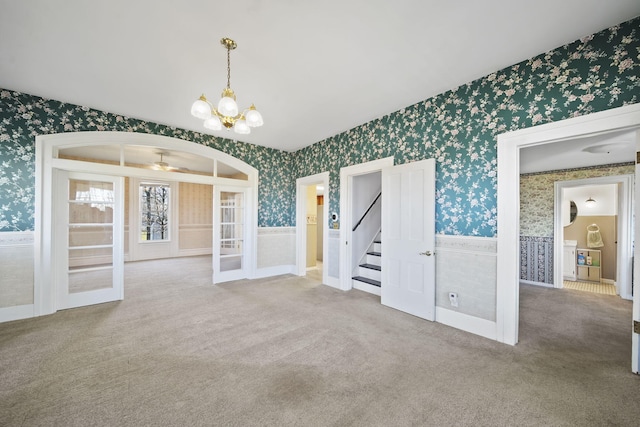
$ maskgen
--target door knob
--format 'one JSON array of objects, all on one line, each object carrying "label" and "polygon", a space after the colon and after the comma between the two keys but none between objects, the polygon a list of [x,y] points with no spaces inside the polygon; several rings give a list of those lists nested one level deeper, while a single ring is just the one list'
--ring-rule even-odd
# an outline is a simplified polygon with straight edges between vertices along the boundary
[{"label": "door knob", "polygon": [[432,252],[430,251],[427,251],[419,253],[419,255],[431,256],[432,254]]}]

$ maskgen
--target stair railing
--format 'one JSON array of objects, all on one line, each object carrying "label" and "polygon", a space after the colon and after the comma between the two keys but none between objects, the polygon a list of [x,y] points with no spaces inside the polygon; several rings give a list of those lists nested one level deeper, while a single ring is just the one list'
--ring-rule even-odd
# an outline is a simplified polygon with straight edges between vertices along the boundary
[{"label": "stair railing", "polygon": [[375,199],[370,205],[368,208],[359,220],[355,225],[352,230],[353,231],[355,231],[362,222],[367,215],[371,210],[376,203],[380,198],[382,193],[380,192]]}]

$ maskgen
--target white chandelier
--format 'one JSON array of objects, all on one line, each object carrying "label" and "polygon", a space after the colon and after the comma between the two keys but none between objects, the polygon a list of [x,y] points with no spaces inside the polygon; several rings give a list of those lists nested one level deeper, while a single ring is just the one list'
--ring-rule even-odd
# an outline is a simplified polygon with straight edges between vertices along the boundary
[{"label": "white chandelier", "polygon": [[211,130],[220,130],[223,126],[227,129],[233,128],[236,133],[241,134],[249,134],[251,131],[251,127],[258,127],[263,125],[263,121],[262,117],[253,104],[251,106],[240,113],[236,101],[236,97],[234,92],[230,87],[230,51],[237,47],[236,42],[229,38],[223,38],[219,41],[227,50],[227,85],[221,94],[221,98],[216,109],[207,99],[203,93],[199,99],[194,102],[191,108],[191,114],[200,119],[204,120],[204,127]]}]

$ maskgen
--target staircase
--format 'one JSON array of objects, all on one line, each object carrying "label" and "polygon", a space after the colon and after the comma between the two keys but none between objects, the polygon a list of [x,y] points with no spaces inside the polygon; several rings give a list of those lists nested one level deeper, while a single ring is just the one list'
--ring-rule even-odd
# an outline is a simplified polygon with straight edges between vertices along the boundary
[{"label": "staircase", "polygon": [[370,247],[366,254],[365,262],[361,263],[358,267],[356,275],[352,277],[352,284],[353,288],[378,295],[381,294],[381,240],[375,240]]}]

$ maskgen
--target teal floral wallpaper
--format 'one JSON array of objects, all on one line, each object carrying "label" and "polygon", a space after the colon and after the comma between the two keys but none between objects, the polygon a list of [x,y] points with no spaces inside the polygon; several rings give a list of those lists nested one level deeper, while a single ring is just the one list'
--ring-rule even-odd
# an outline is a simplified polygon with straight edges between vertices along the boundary
[{"label": "teal floral wallpaper", "polygon": [[259,170],[259,226],[287,226],[291,224],[294,207],[295,178],[290,174],[292,159],[291,153],[239,142],[126,117],[4,89],[0,90],[0,231],[17,231],[34,230],[34,201],[35,135],[82,131],[111,131],[140,132],[174,137],[210,146],[244,161]]},{"label": "teal floral wallpaper", "polygon": [[496,235],[496,188],[497,176],[496,143],[498,134],[634,103],[640,102],[640,17],[629,21],[497,72],[320,142],[297,152],[294,158],[299,177],[326,171],[330,172],[330,212],[339,212],[339,172],[342,167],[390,156],[399,164],[430,158],[437,159],[436,232],[440,234],[465,235],[492,237]]},{"label": "teal floral wallpaper", "polygon": [[324,171],[330,171],[329,206],[331,212],[339,212],[339,172],[342,167],[390,156],[399,164],[429,158],[437,160],[436,233],[444,234],[495,237],[497,228],[496,195],[497,162],[496,155],[496,136],[501,133],[640,102],[640,17],[525,61],[322,141],[293,153],[288,153],[214,137],[15,92],[0,88],[0,231],[33,229],[34,137],[39,134],[80,131],[114,131],[143,132],[171,136],[211,146],[251,164],[260,171],[259,206],[259,226],[295,226],[295,179]]}]

